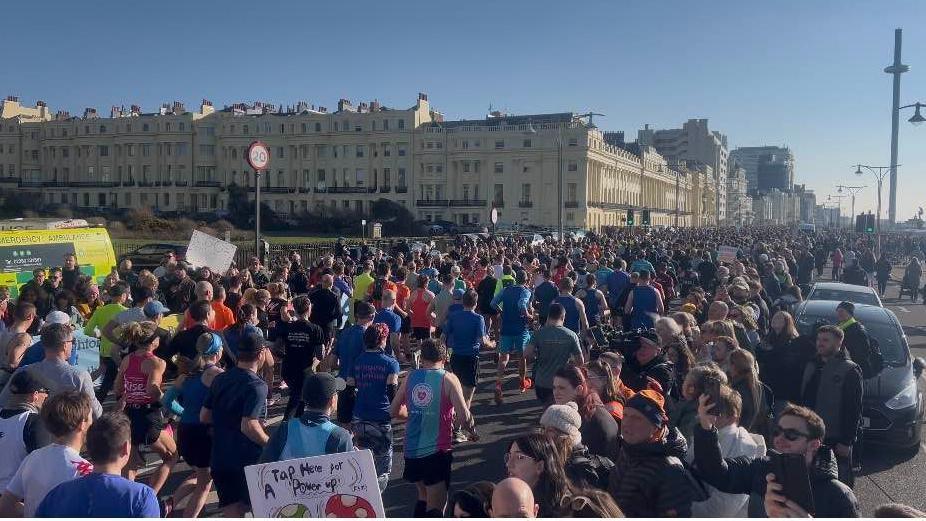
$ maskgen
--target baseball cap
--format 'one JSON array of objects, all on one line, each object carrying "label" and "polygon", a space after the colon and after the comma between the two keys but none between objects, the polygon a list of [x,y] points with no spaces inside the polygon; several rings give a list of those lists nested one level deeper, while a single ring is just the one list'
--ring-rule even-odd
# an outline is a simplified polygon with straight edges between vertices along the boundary
[{"label": "baseball cap", "polygon": [[453,300],[461,300],[466,292],[462,289],[453,289],[452,296]]},{"label": "baseball cap", "polygon": [[265,346],[265,342],[263,337],[259,333],[249,332],[242,336],[239,342],[238,349],[238,353],[259,353]]},{"label": "baseball cap", "polygon": [[319,373],[311,373],[305,379],[303,384],[302,395],[303,400],[309,401],[311,396],[316,398],[322,396],[329,399],[338,392],[342,391],[347,388],[345,381],[341,378],[337,377],[325,372]]},{"label": "baseball cap", "polygon": [[9,385],[11,394],[18,395],[30,394],[34,392],[48,392],[46,388],[28,371],[24,370],[16,373],[11,379]]},{"label": "baseball cap", "polygon": [[143,312],[147,318],[152,318],[160,314],[166,314],[170,313],[170,309],[159,301],[155,300],[150,302],[143,307]]},{"label": "baseball cap", "polygon": [[70,316],[66,313],[60,310],[56,310],[50,312],[45,318],[45,325],[55,324],[59,324],[70,325],[71,323]]}]

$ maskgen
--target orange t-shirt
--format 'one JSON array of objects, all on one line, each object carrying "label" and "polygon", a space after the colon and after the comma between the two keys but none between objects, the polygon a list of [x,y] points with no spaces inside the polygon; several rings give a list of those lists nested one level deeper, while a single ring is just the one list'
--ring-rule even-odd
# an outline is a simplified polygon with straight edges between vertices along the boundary
[{"label": "orange t-shirt", "polygon": [[410,296],[411,292],[410,288],[405,284],[397,284],[396,291],[396,300],[399,307],[406,311],[408,310],[408,297]]},{"label": "orange t-shirt", "polygon": [[236,322],[235,316],[231,309],[222,302],[213,301],[211,304],[215,314],[213,329],[218,331],[222,331]]}]

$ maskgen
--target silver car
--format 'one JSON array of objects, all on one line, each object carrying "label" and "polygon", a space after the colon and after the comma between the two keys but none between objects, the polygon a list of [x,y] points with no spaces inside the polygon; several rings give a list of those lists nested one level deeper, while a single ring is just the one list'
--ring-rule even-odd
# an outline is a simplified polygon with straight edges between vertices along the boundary
[{"label": "silver car", "polygon": [[846,301],[856,304],[861,304],[879,307],[883,307],[881,300],[875,289],[870,287],[834,282],[818,282],[813,285],[804,300],[826,300],[839,302]]}]

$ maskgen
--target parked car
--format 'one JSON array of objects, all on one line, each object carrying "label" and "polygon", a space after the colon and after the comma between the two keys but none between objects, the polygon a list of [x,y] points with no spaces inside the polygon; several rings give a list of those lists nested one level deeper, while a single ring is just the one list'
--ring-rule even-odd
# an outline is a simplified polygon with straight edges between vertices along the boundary
[{"label": "parked car", "polygon": [[[926,363],[923,359],[912,357],[902,326],[894,313],[883,307],[859,304],[855,309],[855,317],[878,343],[883,357],[884,368],[878,375],[865,380],[864,387],[862,427],[865,439],[870,441],[898,447],[911,448],[919,445],[921,438],[921,426],[924,419],[924,396],[926,384],[922,374]],[[795,314],[799,332],[803,335],[813,335],[816,327],[822,323],[837,324],[836,308],[840,300],[807,300],[800,305]]]},{"label": "parked car", "polygon": [[185,260],[186,246],[166,243],[152,243],[141,246],[130,252],[120,255],[118,259],[120,263],[125,259],[131,260],[134,270],[147,269],[152,270],[161,264],[166,253],[173,251],[179,263]]},{"label": "parked car", "polygon": [[856,304],[862,304],[883,307],[881,300],[874,288],[849,284],[833,282],[817,282],[811,286],[805,300],[830,300],[839,302],[846,301]]}]

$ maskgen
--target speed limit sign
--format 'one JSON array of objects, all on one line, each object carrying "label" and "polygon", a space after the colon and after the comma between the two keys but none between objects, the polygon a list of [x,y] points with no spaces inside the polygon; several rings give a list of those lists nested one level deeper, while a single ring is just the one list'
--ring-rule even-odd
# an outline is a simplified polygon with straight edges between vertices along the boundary
[{"label": "speed limit sign", "polygon": [[249,164],[255,171],[260,172],[268,169],[270,161],[270,150],[268,145],[260,141],[255,141],[249,145],[247,157],[247,160]]}]

